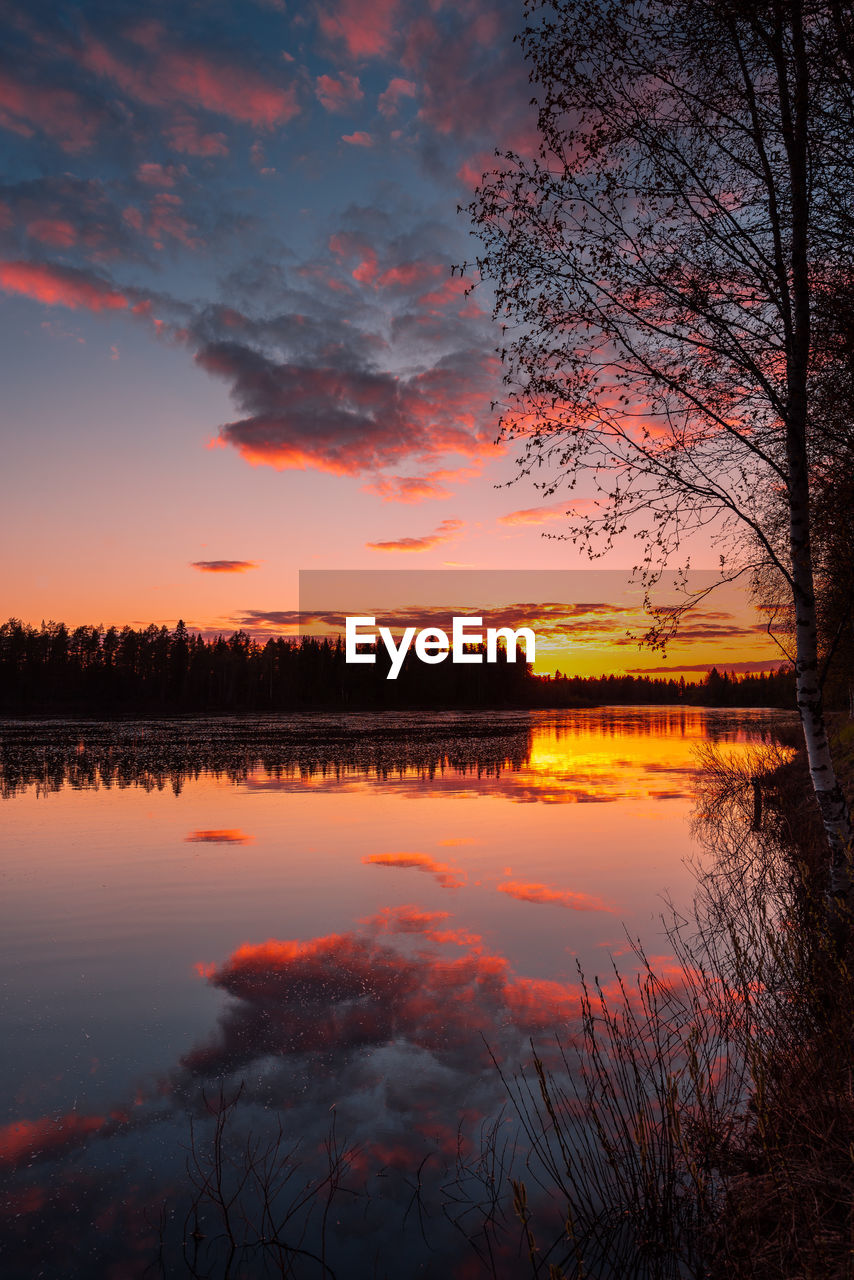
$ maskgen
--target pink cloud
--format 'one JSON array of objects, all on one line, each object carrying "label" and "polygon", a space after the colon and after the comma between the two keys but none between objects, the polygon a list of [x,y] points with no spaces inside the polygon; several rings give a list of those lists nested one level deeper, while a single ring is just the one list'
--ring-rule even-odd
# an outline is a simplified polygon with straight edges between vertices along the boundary
[{"label": "pink cloud", "polygon": [[342,141],[351,145],[368,148],[374,145],[373,137],[369,133],[362,131],[357,131],[348,135],[342,135]]},{"label": "pink cloud", "polygon": [[447,519],[442,521],[435,531],[431,534],[418,537],[405,537],[386,541],[370,542],[365,544],[368,549],[389,552],[421,552],[429,550],[454,539],[459,536],[460,532],[465,526],[465,522],[457,519]]},{"label": "pink cloud", "polygon": [[417,503],[425,500],[448,498],[453,492],[430,477],[406,476],[387,476],[363,487],[365,491],[377,494],[386,501],[396,501],[406,503]]},{"label": "pink cloud", "polygon": [[328,246],[331,253],[340,258],[345,258],[362,249],[366,243],[362,238],[347,232],[340,232],[330,236]]},{"label": "pink cloud", "polygon": [[60,248],[68,248],[75,244],[77,239],[77,233],[73,225],[67,220],[56,218],[38,218],[26,224],[27,234],[45,244]]},{"label": "pink cloud", "polygon": [[443,274],[447,269],[444,264],[418,261],[400,263],[385,270],[378,280],[378,284],[383,287],[396,287],[409,288],[418,287]]},{"label": "pink cloud", "polygon": [[319,13],[319,26],[324,35],[330,39],[343,41],[350,55],[355,58],[376,57],[387,54],[390,50],[395,30],[395,20],[397,16],[397,0],[337,0],[337,3],[326,8]]},{"label": "pink cloud", "polygon": [[384,92],[379,96],[377,105],[380,113],[388,118],[396,114],[402,98],[413,98],[417,92],[416,84],[412,81],[401,77],[394,77]]},{"label": "pink cloud", "polygon": [[452,277],[445,280],[439,288],[425,294],[418,299],[419,305],[433,309],[444,307],[451,303],[459,301],[465,294],[467,289],[471,288],[473,282],[470,278]]},{"label": "pink cloud", "polygon": [[479,466],[453,469],[436,469],[422,476],[405,476],[395,475],[381,477],[372,483],[364,486],[365,491],[377,494],[385,501],[395,501],[405,503],[416,503],[426,500],[448,498],[454,491],[446,486],[447,481],[466,481],[480,474]]},{"label": "pink cloud", "polygon": [[363,259],[352,272],[352,277],[359,282],[365,284],[373,283],[375,279],[378,269],[377,256],[374,250],[368,249]]},{"label": "pink cloud", "polygon": [[203,242],[194,233],[194,227],[181,211],[182,203],[181,198],[172,193],[160,192],[152,199],[146,230],[156,248],[162,248],[164,239],[168,236],[192,250],[199,248]]},{"label": "pink cloud", "polygon": [[147,212],[135,206],[127,206],[122,212],[122,219],[136,231],[149,237],[157,249],[162,249],[166,238],[174,239],[190,250],[198,249],[203,243],[192,224],[182,211],[182,200],[175,193],[162,191],[153,196]]},{"label": "pink cloud", "polygon": [[539,904],[551,904],[577,911],[611,912],[613,910],[599,899],[586,894],[553,889],[539,882],[527,882],[509,881],[497,886],[498,890],[518,900]]},{"label": "pink cloud", "polygon": [[329,249],[338,258],[344,260],[358,257],[360,261],[353,273],[354,278],[363,283],[370,283],[385,289],[405,291],[421,288],[447,273],[447,263],[414,260],[397,263],[380,270],[377,251],[364,236],[348,232],[338,232],[329,238]]},{"label": "pink cloud", "polygon": [[420,87],[418,122],[443,137],[451,137],[468,144],[469,156],[460,167],[459,176],[468,185],[477,185],[484,169],[495,165],[493,149],[512,150],[528,155],[538,144],[535,112],[531,105],[524,60],[515,52],[512,39],[514,22],[510,8],[488,5],[475,1],[469,4],[445,8],[441,23],[425,13],[407,24],[406,43],[401,55],[401,64]]},{"label": "pink cloud", "polygon": [[407,261],[381,268],[376,248],[363,235],[344,231],[334,234],[328,240],[330,252],[343,261],[358,259],[351,276],[361,283],[372,285],[377,288],[405,291],[420,288],[447,272],[447,264],[420,260]]},{"label": "pink cloud", "polygon": [[144,220],[142,212],[136,206],[128,206],[122,212],[122,217],[127,224],[137,231],[142,231]]},{"label": "pink cloud", "polygon": [[163,165],[159,163],[147,162],[139,165],[136,172],[137,179],[144,184],[164,188],[172,188],[178,179],[187,176],[187,168],[183,165]]},{"label": "pink cloud", "polygon": [[0,287],[8,292],[25,296],[48,305],[62,305],[72,309],[82,308],[94,311],[126,309],[130,304],[128,298],[103,279],[93,274],[49,264],[23,261],[10,262],[0,262]]},{"label": "pink cloud", "polygon": [[81,60],[87,71],[115,81],[124,93],[148,105],[198,107],[259,128],[269,128],[286,123],[300,111],[294,84],[275,84],[253,69],[205,52],[170,48],[168,33],[157,23],[146,23],[131,32],[131,41],[150,56],[142,65],[137,58],[126,61],[97,39],[91,39],[84,47]]},{"label": "pink cloud", "polygon": [[204,157],[227,156],[229,152],[225,133],[203,132],[196,120],[187,115],[179,114],[175,119],[164,131],[164,136],[175,151],[186,154]]},{"label": "pink cloud", "polygon": [[345,112],[365,97],[358,76],[341,73],[337,78],[326,75],[317,76],[315,91],[318,99],[328,112]]},{"label": "pink cloud", "polygon": [[457,171],[457,176],[464,185],[472,190],[479,186],[485,173],[490,172],[502,163],[496,158],[494,151],[480,151],[462,162]]},{"label": "pink cloud", "polygon": [[424,911],[415,906],[406,905],[398,907],[385,907],[376,915],[360,922],[372,932],[391,934],[418,934],[434,942],[441,944],[451,943],[463,947],[480,948],[483,941],[482,936],[463,928],[451,929],[439,927],[450,918],[450,913],[443,911]]},{"label": "pink cloud", "polygon": [[80,96],[70,90],[29,82],[9,72],[1,72],[0,77],[0,126],[25,137],[31,137],[36,130],[44,132],[68,152],[75,153],[87,149],[92,143],[100,123],[97,113],[89,107]]}]

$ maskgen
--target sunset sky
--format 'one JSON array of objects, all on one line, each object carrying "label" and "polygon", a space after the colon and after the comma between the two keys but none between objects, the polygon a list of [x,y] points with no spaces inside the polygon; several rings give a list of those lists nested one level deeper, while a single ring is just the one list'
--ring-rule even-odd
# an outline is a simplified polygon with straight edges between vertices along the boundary
[{"label": "sunset sky", "polygon": [[[578,569],[589,565],[571,543],[542,539],[543,530],[559,534],[567,502],[544,497],[529,478],[514,484],[514,449],[495,445],[500,374],[488,292],[467,293],[449,267],[477,254],[466,216],[458,214],[497,147],[530,150],[537,139],[526,70],[513,35],[521,18],[517,0],[252,2],[247,3],[66,5],[37,1],[5,10],[0,112],[5,161],[0,203],[0,292],[4,332],[2,511],[4,555],[1,613],[33,622],[172,624],[226,631],[296,609],[299,569]],[[780,655],[732,597],[699,619],[679,658],[686,670],[708,663],[765,665]],[[614,647],[613,667],[655,667],[656,656]],[[602,565],[626,570],[639,556],[628,535]],[[694,567],[713,568],[712,547],[695,544]]]}]

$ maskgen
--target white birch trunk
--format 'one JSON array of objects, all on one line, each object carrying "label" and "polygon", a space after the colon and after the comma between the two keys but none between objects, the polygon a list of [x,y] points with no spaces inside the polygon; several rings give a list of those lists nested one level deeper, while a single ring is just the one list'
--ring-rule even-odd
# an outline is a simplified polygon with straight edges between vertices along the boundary
[{"label": "white birch trunk", "polygon": [[829,896],[838,904],[847,907],[852,887],[852,830],[847,801],[835,773],[827,735],[819,673],[816,611],[805,504],[792,503],[791,535],[796,629],[796,674],[797,704],[802,726],[811,779],[822,820],[830,853]]},{"label": "white birch trunk", "polygon": [[797,700],[812,783],[829,847],[828,921],[839,942],[850,931],[852,831],[847,801],[835,774],[825,724],[818,661],[818,635],[811,550],[810,477],[807,443],[808,413],[807,385],[811,358],[811,304],[809,259],[810,217],[807,119],[810,111],[810,70],[804,38],[804,0],[798,0],[791,6],[792,70],[790,76],[779,59],[781,123],[789,164],[791,187],[791,326],[787,341],[788,402],[786,420],[790,546],[796,631],[796,678]]}]

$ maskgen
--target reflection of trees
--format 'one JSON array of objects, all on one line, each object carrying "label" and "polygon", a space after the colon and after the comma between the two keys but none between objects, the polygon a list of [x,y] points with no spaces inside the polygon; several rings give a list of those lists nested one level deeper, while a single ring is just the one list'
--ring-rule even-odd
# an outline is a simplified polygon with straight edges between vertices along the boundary
[{"label": "reflection of trees", "polygon": [[[190,1276],[203,1280],[240,1276],[362,1280],[369,1276],[458,1274],[475,1275],[487,1280],[516,1280],[522,1227],[505,1192],[518,1154],[501,1117],[483,1127],[473,1148],[459,1134],[455,1152],[401,1148],[385,1163],[380,1152],[349,1145],[338,1137],[334,1108],[325,1138],[310,1154],[288,1139],[282,1115],[258,1117],[259,1129],[240,1110],[242,1087],[228,1097],[221,1086],[217,1095],[205,1099],[206,1124],[191,1122],[186,1187],[175,1191],[161,1219],[157,1275],[169,1276],[179,1252]],[[180,1224],[180,1242],[174,1230]]]},{"label": "reflection of trees", "polygon": [[392,721],[381,717],[289,719],[274,718],[99,722],[52,722],[6,724],[0,739],[0,793],[8,797],[29,786],[55,792],[66,785],[78,788],[129,787],[180,792],[185,783],[207,774],[239,784],[261,770],[269,780],[291,782],[320,778],[342,781],[361,778],[434,777],[446,769],[466,775],[498,775],[505,769],[518,769],[531,755],[531,720],[527,714],[508,718],[418,717],[398,717]]},{"label": "reflection of trees", "polygon": [[548,733],[566,756],[566,776],[555,777],[552,800],[572,800],[571,779],[576,799],[598,798],[586,783],[601,783],[600,775],[586,777],[572,761],[572,745],[583,734],[614,741],[627,737],[753,737],[770,731],[777,714],[721,712],[684,708],[604,708],[552,717],[545,713],[500,713],[326,717],[195,718],[191,720],[6,722],[0,734],[0,795],[8,797],[29,786],[50,793],[67,785],[79,789],[140,787],[152,791],[170,787],[178,794],[186,783],[207,774],[257,788],[299,789],[303,781],[345,787],[366,779],[452,791],[476,779],[502,779],[502,790],[513,798],[548,799],[542,784],[518,776],[529,764],[537,732]]},{"label": "reflection of trees", "polygon": [[[217,1096],[203,1099],[212,1123],[203,1137],[191,1119],[187,1171],[190,1188],[183,1216],[181,1251],[189,1276],[205,1280],[213,1275],[250,1274],[257,1277],[313,1274],[335,1280],[336,1272],[327,1262],[330,1216],[339,1214],[338,1201],[365,1197],[346,1181],[359,1153],[338,1141],[333,1118],[322,1146],[325,1160],[315,1175],[306,1177],[299,1141],[289,1141],[280,1115],[270,1134],[250,1134],[235,1142],[229,1129],[242,1092],[242,1086],[228,1098],[221,1084]],[[161,1258],[169,1250],[165,1229],[161,1236]]]}]

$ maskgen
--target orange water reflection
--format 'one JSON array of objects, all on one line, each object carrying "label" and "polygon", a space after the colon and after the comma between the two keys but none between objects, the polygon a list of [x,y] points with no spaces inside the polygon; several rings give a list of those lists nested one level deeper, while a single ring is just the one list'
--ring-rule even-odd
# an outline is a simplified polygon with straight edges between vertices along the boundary
[{"label": "orange water reflection", "polygon": [[622,944],[621,921],[638,933],[657,916],[665,889],[684,901],[692,883],[682,864],[692,850],[688,824],[695,747],[712,737],[738,752],[782,717],[778,713],[618,708],[589,712],[471,717],[350,717],[324,727],[314,720],[256,723],[256,739],[239,725],[176,728],[68,726],[65,747],[43,746],[29,725],[23,742],[11,747],[1,729],[4,780],[13,797],[3,807],[9,850],[5,899],[10,953],[45,962],[37,934],[54,939],[50,959],[92,951],[86,970],[110,969],[110,957],[129,955],[125,968],[144,988],[154,938],[158,968],[189,973],[200,956],[210,960],[252,938],[318,936],[351,928],[354,921],[417,900],[423,910],[454,910],[449,927],[476,932],[504,951],[518,970],[545,977],[572,973],[576,954],[589,961],[592,947]]}]

